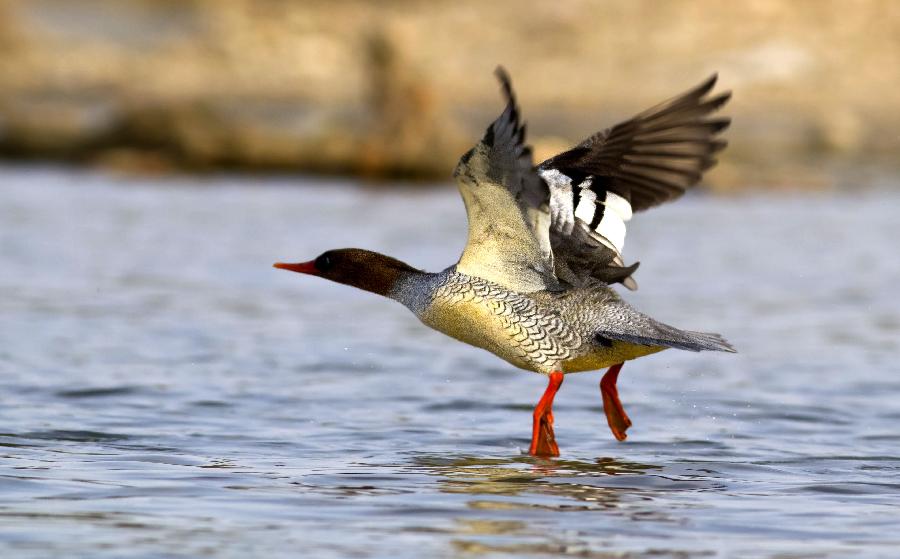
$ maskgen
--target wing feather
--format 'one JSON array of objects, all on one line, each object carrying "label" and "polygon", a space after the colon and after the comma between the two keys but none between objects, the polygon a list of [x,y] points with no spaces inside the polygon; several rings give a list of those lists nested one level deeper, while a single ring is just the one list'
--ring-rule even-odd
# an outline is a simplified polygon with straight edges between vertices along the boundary
[{"label": "wing feather", "polygon": [[[621,254],[623,238],[622,230],[632,211],[640,211],[677,198],[701,180],[704,172],[716,164],[715,154],[725,148],[728,143],[716,137],[730,125],[730,119],[709,117],[731,99],[729,92],[709,96],[718,78],[715,74],[691,90],[648,109],[626,121],[592,135],[576,146],[545,161],[538,166],[538,172],[547,181],[550,192],[552,222],[550,236],[557,275],[566,282],[606,281],[624,269]],[[569,206],[578,207],[583,195],[574,184],[585,184],[592,192],[598,206],[590,223],[584,224],[574,213],[565,211]],[[628,217],[604,220],[607,203],[613,196],[623,199],[630,205]],[[637,286],[629,276],[621,281],[631,289]],[[565,207],[554,207],[554,200],[565,200]],[[570,202],[561,196],[564,192],[574,199]]]},{"label": "wing feather", "polygon": [[554,272],[553,259],[549,237],[548,188],[535,172],[530,145],[525,145],[526,127],[520,120],[520,115],[508,74],[499,67],[496,74],[500,81],[507,104],[503,112],[487,129],[481,141],[461,158],[454,174],[466,207],[469,224],[467,244],[456,267],[460,272],[479,277],[522,292],[557,289],[559,285]]}]

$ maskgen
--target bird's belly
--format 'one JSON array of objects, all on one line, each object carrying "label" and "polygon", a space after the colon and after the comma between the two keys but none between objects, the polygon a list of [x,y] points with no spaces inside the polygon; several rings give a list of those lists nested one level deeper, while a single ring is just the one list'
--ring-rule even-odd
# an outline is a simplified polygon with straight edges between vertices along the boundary
[{"label": "bird's belly", "polygon": [[536,334],[527,327],[531,325],[533,330],[537,321],[525,319],[505,313],[503,305],[486,299],[477,300],[435,301],[427,311],[420,316],[423,323],[462,342],[487,350],[515,366],[527,370],[549,373],[563,360],[571,354],[557,338],[546,333]]},{"label": "bird's belly", "polygon": [[564,371],[568,373],[575,372],[592,371],[609,367],[622,362],[662,351],[666,347],[641,345],[622,341],[614,340],[610,347],[595,347],[588,351],[562,363]]}]

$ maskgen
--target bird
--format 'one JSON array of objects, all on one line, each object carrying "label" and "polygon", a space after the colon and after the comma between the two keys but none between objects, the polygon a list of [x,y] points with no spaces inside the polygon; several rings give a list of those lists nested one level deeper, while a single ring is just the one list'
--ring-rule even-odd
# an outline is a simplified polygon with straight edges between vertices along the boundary
[{"label": "bird", "polygon": [[589,137],[573,147],[536,165],[509,74],[501,65],[495,70],[505,102],[503,112],[489,125],[478,143],[462,156],[453,173],[467,212],[468,240],[458,261],[440,272],[425,272],[390,256],[359,248],[330,249],[309,262],[273,264],[277,268],[319,277],[381,295],[403,304],[424,324],[457,340],[488,351],[518,368],[547,376],[548,384],[532,413],[532,434],[528,454],[538,457],[560,456],[554,432],[553,401],[567,374],[608,368],[599,384],[606,421],[615,439],[623,441],[632,423],[620,400],[616,383],[624,362],[668,349],[736,352],[720,334],[682,330],[655,320],[630,306],[613,287],[635,290],[637,262],[626,266],[622,256],[626,227],[633,214],[679,198],[716,164],[716,154],[728,145],[719,135],[731,124],[729,118],[714,115],[730,98],[731,92],[713,94],[717,74],[691,89]]}]

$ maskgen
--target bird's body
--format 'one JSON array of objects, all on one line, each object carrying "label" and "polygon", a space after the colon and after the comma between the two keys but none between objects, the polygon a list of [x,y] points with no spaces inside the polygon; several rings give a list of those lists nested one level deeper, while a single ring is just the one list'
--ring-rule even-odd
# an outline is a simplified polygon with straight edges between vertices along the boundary
[{"label": "bird's body", "polygon": [[552,431],[552,401],[566,374],[610,367],[600,384],[608,424],[616,438],[622,441],[631,422],[619,401],[616,383],[622,362],[668,349],[734,351],[720,335],[676,329],[642,314],[623,301],[611,287],[618,282],[630,290],[638,287],[632,277],[638,264],[625,265],[622,256],[626,224],[634,213],[676,198],[699,181],[703,172],[716,164],[713,155],[726,145],[715,137],[728,126],[728,119],[707,118],[728,100],[729,94],[708,97],[716,78],[613,127],[593,135],[575,147],[534,166],[508,76],[498,69],[507,103],[505,110],[488,128],[482,140],[462,157],[454,173],[466,208],[469,224],[467,244],[458,262],[440,273],[427,273],[385,255],[359,249],[328,250],[312,262],[275,265],[280,268],[323,277],[397,300],[409,308],[423,323],[458,340],[486,350],[519,368],[548,375],[549,387],[535,409],[530,454],[559,455]]},{"label": "bird's body", "polygon": [[460,273],[453,267],[439,273],[409,273],[388,296],[404,304],[426,325],[458,340],[489,351],[518,368],[545,374],[559,371],[570,373],[601,369],[671,347],[699,351],[705,349],[724,349],[725,342],[715,335],[682,331],[660,323],[638,312],[620,298],[613,289],[603,284],[557,292],[542,290],[529,293],[520,293],[483,279]]}]

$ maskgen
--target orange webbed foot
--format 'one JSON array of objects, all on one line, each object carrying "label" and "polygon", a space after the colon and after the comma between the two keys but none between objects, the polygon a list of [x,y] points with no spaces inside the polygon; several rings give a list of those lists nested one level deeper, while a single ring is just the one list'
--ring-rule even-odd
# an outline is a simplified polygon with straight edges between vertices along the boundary
[{"label": "orange webbed foot", "polygon": [[619,442],[627,439],[626,430],[633,424],[626,413],[619,398],[616,384],[619,372],[623,364],[620,363],[611,367],[604,375],[600,383],[600,387],[603,400],[604,411],[607,418],[608,424],[614,436]]},{"label": "orange webbed foot", "polygon": [[552,403],[555,395],[563,381],[563,372],[555,371],[549,375],[549,383],[547,389],[535,408],[533,416],[533,431],[529,454],[536,456],[543,456],[552,457],[559,456],[559,450],[555,440],[553,425]]}]

